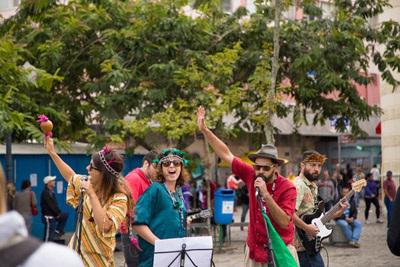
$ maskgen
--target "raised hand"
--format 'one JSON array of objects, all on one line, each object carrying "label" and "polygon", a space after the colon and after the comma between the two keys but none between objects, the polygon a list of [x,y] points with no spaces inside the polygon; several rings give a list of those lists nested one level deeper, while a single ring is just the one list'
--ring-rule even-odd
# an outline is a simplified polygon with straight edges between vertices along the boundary
[{"label": "raised hand", "polygon": [[206,112],[204,107],[203,106],[199,106],[197,110],[197,123],[198,129],[202,132],[207,129],[206,125],[205,124],[205,116]]},{"label": "raised hand", "polygon": [[44,146],[48,153],[51,154],[56,153],[54,146],[54,143],[52,138],[48,136],[47,135],[44,139]]}]

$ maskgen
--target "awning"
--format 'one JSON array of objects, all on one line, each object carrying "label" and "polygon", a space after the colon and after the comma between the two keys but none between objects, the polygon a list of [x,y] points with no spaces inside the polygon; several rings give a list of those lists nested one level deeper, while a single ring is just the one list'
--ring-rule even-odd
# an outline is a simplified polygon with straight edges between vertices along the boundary
[{"label": "awning", "polygon": [[381,123],[379,120],[379,122],[375,128],[375,133],[378,135],[382,134],[381,133]]}]

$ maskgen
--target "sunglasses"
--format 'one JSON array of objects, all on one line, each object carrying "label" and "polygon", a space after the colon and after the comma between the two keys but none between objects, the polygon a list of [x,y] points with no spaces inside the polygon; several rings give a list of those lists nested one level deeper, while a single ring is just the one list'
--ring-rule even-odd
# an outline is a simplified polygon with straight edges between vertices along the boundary
[{"label": "sunglasses", "polygon": [[181,166],[182,162],[179,160],[164,160],[166,161],[162,161],[162,163],[161,163],[163,167],[168,167],[172,164],[176,167]]},{"label": "sunglasses", "polygon": [[275,165],[254,165],[254,169],[257,171],[261,171],[262,170],[267,171],[267,172],[271,170]]},{"label": "sunglasses", "polygon": [[95,167],[94,166],[92,162],[90,162],[89,167],[89,171],[94,170],[92,169],[99,171],[99,169]]}]

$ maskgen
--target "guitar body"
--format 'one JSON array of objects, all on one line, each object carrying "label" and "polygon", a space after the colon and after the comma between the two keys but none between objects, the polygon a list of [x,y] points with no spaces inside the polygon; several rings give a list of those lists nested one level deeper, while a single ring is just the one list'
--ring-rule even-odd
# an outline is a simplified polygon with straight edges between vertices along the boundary
[{"label": "guitar body", "polygon": [[302,243],[308,254],[313,255],[317,254],[321,249],[322,241],[331,235],[333,230],[326,227],[321,220],[324,215],[323,210],[324,212],[324,201],[319,202],[317,210],[312,214],[304,215],[300,218],[307,224],[312,224],[316,226],[319,230],[319,232],[315,238],[311,238],[307,235],[305,231],[301,229],[296,227],[297,231]]}]

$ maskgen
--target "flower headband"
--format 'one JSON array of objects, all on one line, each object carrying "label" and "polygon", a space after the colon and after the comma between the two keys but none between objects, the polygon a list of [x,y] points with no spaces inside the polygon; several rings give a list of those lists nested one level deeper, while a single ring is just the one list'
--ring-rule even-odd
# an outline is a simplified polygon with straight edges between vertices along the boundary
[{"label": "flower headband", "polygon": [[106,145],[103,149],[98,152],[99,157],[108,172],[117,177],[119,177],[120,173],[114,170],[114,169],[109,165],[115,161],[114,157],[109,160],[106,160],[104,156],[110,153],[111,153],[111,149],[107,146]]},{"label": "flower headband", "polygon": [[184,166],[187,166],[189,162],[186,158],[185,160],[184,157],[186,153],[178,149],[174,148],[171,149],[167,148],[169,149],[164,149],[162,150],[160,155],[159,158],[156,159],[152,161],[153,163],[157,164],[161,163],[166,160],[171,155],[175,158],[176,158],[182,162]]}]

